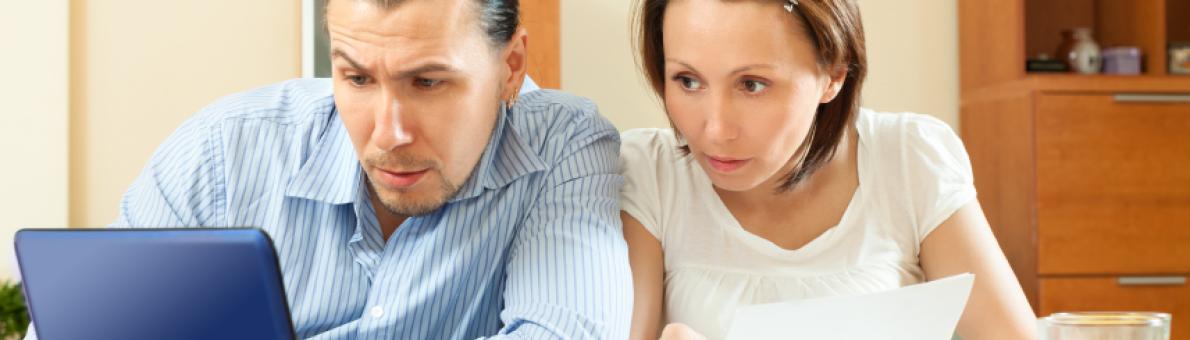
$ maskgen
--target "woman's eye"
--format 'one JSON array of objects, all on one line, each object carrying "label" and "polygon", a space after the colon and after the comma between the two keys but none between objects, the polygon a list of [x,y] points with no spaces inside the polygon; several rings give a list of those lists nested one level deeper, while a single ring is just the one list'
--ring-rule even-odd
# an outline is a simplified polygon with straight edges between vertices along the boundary
[{"label": "woman's eye", "polygon": [[345,77],[352,85],[357,86],[362,86],[366,85],[369,80],[367,76],[357,75],[349,75]]},{"label": "woman's eye", "polygon": [[425,89],[432,89],[441,84],[442,82],[441,80],[422,78],[416,78],[413,84],[420,88]]},{"label": "woman's eye", "polygon": [[768,85],[760,81],[754,80],[744,80],[742,83],[743,88],[747,93],[752,94],[757,94],[761,92],[766,89]]},{"label": "woman's eye", "polygon": [[683,75],[679,75],[675,77],[675,78],[684,89],[692,91],[701,89],[702,87],[701,81],[691,77]]}]

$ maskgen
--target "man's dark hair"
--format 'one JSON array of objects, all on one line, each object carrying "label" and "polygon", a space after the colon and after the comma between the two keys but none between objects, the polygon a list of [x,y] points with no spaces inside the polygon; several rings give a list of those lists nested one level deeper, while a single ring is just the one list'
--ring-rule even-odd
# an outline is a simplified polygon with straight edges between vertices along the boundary
[{"label": "man's dark hair", "polygon": [[[493,46],[503,47],[510,41],[515,33],[519,23],[519,0],[472,0],[479,9],[479,19],[481,27],[488,37]],[[394,8],[407,0],[351,0],[355,1],[365,1],[386,10]]]}]

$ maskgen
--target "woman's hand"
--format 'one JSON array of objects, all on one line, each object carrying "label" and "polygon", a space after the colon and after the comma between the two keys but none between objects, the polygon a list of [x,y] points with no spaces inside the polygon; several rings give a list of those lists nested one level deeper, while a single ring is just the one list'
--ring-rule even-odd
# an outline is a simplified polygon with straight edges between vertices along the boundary
[{"label": "woman's hand", "polygon": [[688,326],[680,323],[671,323],[664,328],[659,339],[660,340],[707,340],[707,338],[698,333]]}]

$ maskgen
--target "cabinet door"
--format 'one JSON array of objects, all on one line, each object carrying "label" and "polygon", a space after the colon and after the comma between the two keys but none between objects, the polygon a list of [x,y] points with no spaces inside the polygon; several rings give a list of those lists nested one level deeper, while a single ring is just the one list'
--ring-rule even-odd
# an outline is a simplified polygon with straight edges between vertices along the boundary
[{"label": "cabinet door", "polygon": [[520,2],[521,15],[521,24],[528,32],[528,74],[541,88],[560,89],[561,84],[560,65],[560,9],[558,0],[524,0]]},{"label": "cabinet door", "polygon": [[1057,312],[1088,311],[1142,311],[1171,313],[1172,319],[1171,340],[1190,340],[1190,287],[1185,284],[1186,276],[1166,276],[1164,277],[1090,277],[1068,278],[1044,278],[1040,280],[1040,316],[1044,316]]},{"label": "cabinet door", "polygon": [[1041,274],[1156,274],[1190,272],[1190,96],[1165,95],[1133,96],[1078,94],[1043,94],[1036,97],[1036,138],[1038,209],[1038,269]]}]

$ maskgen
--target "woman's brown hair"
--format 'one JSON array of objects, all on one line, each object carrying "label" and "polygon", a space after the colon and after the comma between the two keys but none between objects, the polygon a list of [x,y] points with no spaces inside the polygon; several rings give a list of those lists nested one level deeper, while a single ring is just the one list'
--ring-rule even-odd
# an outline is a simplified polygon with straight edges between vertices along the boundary
[{"label": "woman's brown hair", "polygon": [[[859,10],[853,0],[799,0],[790,13],[803,28],[816,51],[820,69],[827,72],[846,66],[845,82],[834,100],[818,106],[809,134],[795,153],[795,157],[801,157],[800,164],[785,176],[779,190],[784,191],[790,190],[832,158],[849,124],[858,112],[862,86],[867,70],[865,40]],[[635,33],[638,39],[637,63],[647,77],[654,92],[664,101],[665,90],[663,24],[665,12],[670,0],[638,0]],[[683,146],[682,151],[689,153],[689,146]],[[746,1],[742,0],[719,0],[724,1]]]}]

